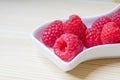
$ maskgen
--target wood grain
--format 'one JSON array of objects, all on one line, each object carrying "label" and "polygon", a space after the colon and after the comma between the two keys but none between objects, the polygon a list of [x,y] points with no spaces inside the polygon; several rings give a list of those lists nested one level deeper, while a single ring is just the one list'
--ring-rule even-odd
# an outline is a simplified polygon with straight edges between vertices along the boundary
[{"label": "wood grain", "polygon": [[107,3],[87,2],[61,0],[59,1],[53,0],[49,1],[49,0],[44,1],[30,0],[31,1],[23,0],[19,1],[15,0],[3,0],[5,1],[0,1],[0,80],[115,80],[119,80],[120,78],[120,59],[108,59],[98,60],[88,61],[83,63],[79,65],[74,69],[68,72],[65,72],[61,70],[54,64],[41,54],[41,53],[45,53],[40,49],[38,49],[31,39],[30,35],[33,29],[38,25],[46,21],[56,19],[67,17],[72,14],[78,14],[82,16],[89,16],[94,15],[105,12],[111,9],[117,5],[117,3],[113,3],[111,2]]}]

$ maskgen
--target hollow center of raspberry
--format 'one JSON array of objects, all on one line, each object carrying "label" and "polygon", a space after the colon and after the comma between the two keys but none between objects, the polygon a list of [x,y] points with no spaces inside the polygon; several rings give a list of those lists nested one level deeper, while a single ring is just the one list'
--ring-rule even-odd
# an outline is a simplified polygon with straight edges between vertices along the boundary
[{"label": "hollow center of raspberry", "polygon": [[60,48],[61,51],[64,52],[65,52],[65,51],[67,47],[67,45],[65,41],[62,41]]}]

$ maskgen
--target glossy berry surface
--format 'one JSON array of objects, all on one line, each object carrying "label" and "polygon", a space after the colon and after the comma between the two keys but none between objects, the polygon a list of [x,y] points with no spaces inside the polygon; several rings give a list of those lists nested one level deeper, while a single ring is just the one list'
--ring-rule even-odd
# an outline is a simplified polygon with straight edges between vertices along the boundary
[{"label": "glossy berry surface", "polygon": [[111,20],[109,17],[105,16],[98,18],[92,25],[93,28],[97,28],[101,30],[102,30],[103,26],[107,23],[112,21]]},{"label": "glossy berry surface", "polygon": [[80,39],[82,38],[85,32],[86,28],[85,23],[84,25],[81,19],[78,15],[73,15],[71,16],[70,16],[68,20],[64,22],[64,26],[63,27],[64,33],[69,33],[77,35]]},{"label": "glossy berry surface", "polygon": [[62,21],[58,20],[56,20],[51,23],[43,30],[42,35],[42,40],[45,45],[49,47],[53,47],[54,44],[56,39],[62,35],[63,33],[63,25]]},{"label": "glossy berry surface", "polygon": [[120,9],[118,10],[114,13],[112,17],[112,21],[115,22],[120,28]]},{"label": "glossy berry surface", "polygon": [[106,26],[105,24],[101,33],[101,40],[103,44],[105,44],[118,43],[120,40],[120,28],[117,24],[113,22],[110,22],[106,24]]},{"label": "glossy berry surface", "polygon": [[102,45],[100,36],[101,34],[101,30],[96,28],[89,28],[87,29],[82,41],[85,46],[85,47],[89,48],[94,46],[101,45],[101,43]]},{"label": "glossy berry surface", "polygon": [[75,56],[83,50],[83,45],[81,41],[80,41],[76,35],[68,33],[63,34],[60,38],[57,39],[53,48],[56,55],[63,60],[67,62],[72,60]]}]

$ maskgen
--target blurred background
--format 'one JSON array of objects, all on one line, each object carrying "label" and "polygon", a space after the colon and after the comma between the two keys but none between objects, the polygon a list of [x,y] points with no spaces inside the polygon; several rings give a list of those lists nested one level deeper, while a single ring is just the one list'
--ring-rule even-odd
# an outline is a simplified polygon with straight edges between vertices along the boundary
[{"label": "blurred background", "polygon": [[67,18],[71,15],[73,14],[77,14],[81,17],[88,16],[92,16],[100,14],[108,11],[112,9],[119,4],[120,0],[0,0],[0,80],[119,80],[120,78],[120,59],[108,59],[98,60],[88,61],[81,64],[76,67],[76,68],[69,72],[65,72],[60,69],[54,64],[40,53],[43,53],[44,55],[44,51],[36,47],[33,42],[30,36],[34,28],[40,24],[41,24],[47,21],[56,19]]}]

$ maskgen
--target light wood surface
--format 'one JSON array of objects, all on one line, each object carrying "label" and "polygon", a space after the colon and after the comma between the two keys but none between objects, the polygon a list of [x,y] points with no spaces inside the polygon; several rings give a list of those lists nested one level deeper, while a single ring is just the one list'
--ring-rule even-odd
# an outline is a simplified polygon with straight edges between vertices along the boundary
[{"label": "light wood surface", "polygon": [[77,14],[83,16],[89,16],[94,15],[105,12],[111,9],[117,5],[117,3],[107,2],[102,2],[102,0],[101,1],[100,3],[94,2],[85,2],[77,0],[48,0],[39,0],[41,1],[33,0],[34,1],[28,0],[11,0],[5,1],[7,0],[1,0],[0,3],[0,80],[120,80],[120,59],[108,59],[98,60],[88,61],[83,63],[79,65],[74,69],[68,72],[65,72],[61,70],[54,64],[40,53],[44,53],[42,50],[37,48],[37,47],[32,40],[30,36],[31,33],[34,28],[40,24],[46,21],[56,19],[62,18],[66,18],[70,15],[73,14]]}]

